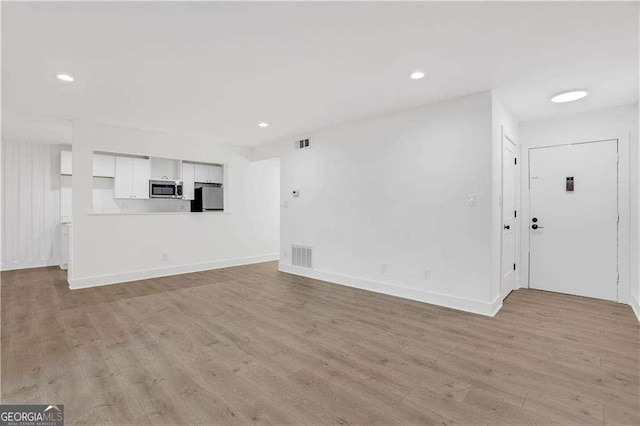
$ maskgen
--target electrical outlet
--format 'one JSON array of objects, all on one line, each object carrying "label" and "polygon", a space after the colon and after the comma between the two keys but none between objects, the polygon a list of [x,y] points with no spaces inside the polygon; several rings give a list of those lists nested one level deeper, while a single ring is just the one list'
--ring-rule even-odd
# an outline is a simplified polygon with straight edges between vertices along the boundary
[{"label": "electrical outlet", "polygon": [[382,274],[386,274],[388,270],[388,268],[387,264],[381,264],[380,266],[380,270]]},{"label": "electrical outlet", "polygon": [[424,270],[424,278],[425,280],[429,280],[431,276],[430,269],[428,268]]},{"label": "electrical outlet", "polygon": [[467,205],[470,206],[476,206],[476,194],[468,194],[467,199]]},{"label": "electrical outlet", "polygon": [[167,261],[169,260],[169,256],[168,253],[162,253],[162,261]]}]

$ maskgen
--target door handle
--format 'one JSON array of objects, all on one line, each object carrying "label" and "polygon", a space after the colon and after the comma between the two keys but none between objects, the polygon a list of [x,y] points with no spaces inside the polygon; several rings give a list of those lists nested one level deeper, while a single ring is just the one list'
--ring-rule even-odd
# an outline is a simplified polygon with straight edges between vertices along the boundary
[{"label": "door handle", "polygon": [[510,229],[510,225],[504,225],[504,229],[509,230]]},{"label": "door handle", "polygon": [[542,227],[536,224],[534,224],[530,227],[534,230],[538,229],[542,229],[545,227]]}]

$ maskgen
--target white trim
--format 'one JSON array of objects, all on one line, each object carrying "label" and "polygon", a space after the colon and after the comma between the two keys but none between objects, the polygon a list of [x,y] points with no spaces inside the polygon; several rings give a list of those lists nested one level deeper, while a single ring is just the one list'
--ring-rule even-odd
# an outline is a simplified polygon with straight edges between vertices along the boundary
[{"label": "white trim", "polygon": [[73,279],[68,279],[69,288],[73,290],[140,280],[204,271],[228,267],[267,262],[278,260],[278,254],[266,255],[231,259],[201,263],[146,270],[128,272],[106,275]]},{"label": "white trim", "polygon": [[639,322],[640,322],[640,301],[636,295],[632,293],[631,292],[630,299],[630,304]]},{"label": "white trim", "polygon": [[528,284],[526,280],[518,279],[520,280],[517,280],[516,279],[514,291],[515,290],[523,288],[528,288]]},{"label": "white trim", "polygon": [[314,279],[360,289],[427,303],[487,316],[495,316],[502,306],[502,300],[499,295],[493,302],[485,302],[476,300],[459,298],[452,296],[429,292],[422,290],[400,287],[394,285],[358,278],[324,272],[301,267],[294,266],[289,264],[279,263],[278,270],[283,272]]},{"label": "white trim", "polygon": [[500,298],[503,302],[507,297],[512,292],[517,288],[517,285],[514,280],[514,288],[512,289],[507,289],[503,295],[501,291]]},{"label": "white trim", "polygon": [[58,266],[60,262],[54,259],[50,259],[48,260],[41,260],[22,262],[13,262],[6,264],[2,264],[0,267],[0,271],[8,271],[24,269],[40,268],[43,267]]}]

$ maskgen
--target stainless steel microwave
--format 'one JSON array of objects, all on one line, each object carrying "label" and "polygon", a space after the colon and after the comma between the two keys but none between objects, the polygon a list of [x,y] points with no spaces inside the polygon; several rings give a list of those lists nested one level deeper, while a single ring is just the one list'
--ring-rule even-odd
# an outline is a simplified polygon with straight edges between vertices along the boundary
[{"label": "stainless steel microwave", "polygon": [[182,193],[183,186],[182,181],[160,180],[149,180],[149,198],[170,198],[183,199],[183,191]]}]

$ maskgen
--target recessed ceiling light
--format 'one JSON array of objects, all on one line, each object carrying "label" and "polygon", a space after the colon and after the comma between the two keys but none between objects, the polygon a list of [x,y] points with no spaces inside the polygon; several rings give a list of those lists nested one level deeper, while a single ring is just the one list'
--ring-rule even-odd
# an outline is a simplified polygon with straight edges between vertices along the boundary
[{"label": "recessed ceiling light", "polygon": [[556,103],[563,103],[575,101],[583,98],[587,96],[588,92],[582,89],[574,89],[572,90],[566,91],[559,93],[555,95],[551,98],[551,102]]},{"label": "recessed ceiling light", "polygon": [[425,73],[421,71],[413,71],[415,72],[411,73],[410,78],[415,80],[422,79],[425,75]]},{"label": "recessed ceiling light", "polygon": [[269,126],[269,124],[265,122],[260,122],[259,124],[258,122],[258,127],[263,128],[265,128]]},{"label": "recessed ceiling light", "polygon": [[70,75],[68,74],[61,73],[56,75],[56,77],[60,80],[66,82],[73,82],[74,80],[74,78]]}]

